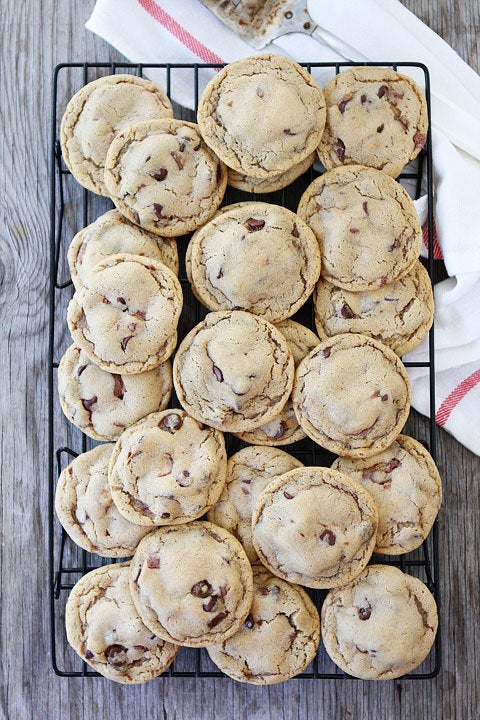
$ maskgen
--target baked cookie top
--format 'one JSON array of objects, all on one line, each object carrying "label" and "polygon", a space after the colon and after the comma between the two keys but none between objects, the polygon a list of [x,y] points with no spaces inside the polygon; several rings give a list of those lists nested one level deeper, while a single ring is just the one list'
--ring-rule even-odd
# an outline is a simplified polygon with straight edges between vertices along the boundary
[{"label": "baked cookie top", "polygon": [[407,419],[410,407],[410,385],[406,369],[393,351],[372,338],[353,333],[339,335],[324,341],[305,358],[298,367],[292,395],[294,407],[299,422],[306,434],[323,447],[342,456],[356,458],[369,457],[388,447],[396,439]]},{"label": "baked cookie top", "polygon": [[110,146],[105,163],[105,184],[116,208],[132,222],[156,234],[169,237],[182,235],[201,226],[211,218],[221,203],[227,185],[227,172],[225,166],[204,142],[195,124],[173,119],[141,122],[118,134]]},{"label": "baked cookie top", "polygon": [[229,168],[246,175],[261,179],[275,176],[297,165],[311,154],[318,144],[324,130],[326,113],[323,93],[309,73],[294,61],[283,56],[274,54],[265,54],[248,58],[231,63],[217,74],[206,86],[199,103],[197,119],[203,138]]},{"label": "baked cookie top", "polygon": [[109,482],[113,498],[121,514],[132,522],[147,526],[170,525],[188,522],[201,516],[216,502],[222,491],[225,482],[227,467],[227,457],[222,433],[199,422],[188,416],[183,410],[170,409],[162,412],[153,413],[126,430],[117,441],[111,457],[109,468]]},{"label": "baked cookie top", "polygon": [[221,430],[235,432],[251,430],[269,421],[279,413],[287,401],[293,384],[294,365],[292,356],[285,338],[275,327],[262,318],[243,311],[212,312],[187,335],[179,346],[174,361],[174,386],[180,402],[187,412],[200,421]]},{"label": "baked cookie top", "polygon": [[120,74],[102,77],[87,84],[74,95],[68,104],[62,120],[60,134],[63,157],[68,167],[76,179],[81,185],[98,194],[108,196],[104,181],[104,167],[107,151],[116,133],[140,121],[173,117],[173,110],[167,95],[150,81],[133,75]]},{"label": "baked cookie top", "polygon": [[314,588],[329,588],[343,585],[361,572],[371,557],[375,543],[378,517],[373,499],[360,483],[334,470],[321,467],[307,467],[293,470],[273,480],[258,497],[253,513],[252,522],[253,543],[261,562],[276,575],[291,582]]},{"label": "baked cookie top", "polygon": [[315,287],[314,298],[315,324],[319,336],[323,339],[342,333],[352,332],[370,336],[382,342],[400,356],[417,347],[428,332],[433,322],[434,308],[433,292],[429,274],[418,260],[407,275],[382,288],[357,292],[352,292],[335,286],[321,278]]},{"label": "baked cookie top", "polygon": [[167,267],[155,260],[136,255],[121,254],[108,257],[91,271],[85,284],[76,291],[68,307],[67,320],[73,340],[93,362],[103,369],[114,373],[133,374],[144,372],[160,365],[173,353],[177,340],[177,326],[183,302],[182,290],[178,279]]},{"label": "baked cookie top", "polygon": [[235,633],[246,619],[252,603],[253,591],[252,568],[239,541],[224,529],[204,521],[196,521],[185,525],[169,526],[152,531],[139,545],[130,566],[130,588],[134,603],[145,624],[158,636],[191,647],[201,647],[221,642]]},{"label": "baked cookie top", "polygon": [[348,585],[329,591],[321,611],[322,636],[326,651],[331,658],[341,669],[355,677],[363,679],[385,680],[399,677],[411,671],[425,659],[433,644],[438,626],[437,608],[434,598],[422,581],[404,573],[396,567],[383,565],[371,565]]},{"label": "baked cookie top", "polygon": [[261,178],[257,178],[246,175],[229,168],[228,171],[228,185],[237,189],[255,194],[263,194],[277,191],[283,189],[292,183],[310,168],[316,158],[316,153],[312,153],[303,160],[289,169],[273,177]]},{"label": "baked cookie top", "polygon": [[291,316],[306,302],[320,274],[321,260],[317,241],[314,234],[303,220],[286,208],[269,203],[251,202],[230,209],[226,208],[195,234],[191,241],[190,261],[192,282],[201,301],[211,310],[245,310],[261,316],[272,322],[277,322]]},{"label": "baked cookie top", "polygon": [[55,509],[60,522],[67,533],[76,544],[88,551],[104,557],[122,558],[133,555],[140,540],[144,537],[148,530],[130,522],[121,515],[113,501],[108,482],[108,466],[114,445],[109,443],[100,445],[74,459],[61,473],[58,480],[55,497]]},{"label": "baked cookie top", "polygon": [[84,284],[87,276],[94,266],[110,255],[128,253],[155,259],[167,266],[171,271],[178,275],[179,263],[176,242],[173,238],[164,238],[154,235],[131,223],[119,212],[114,209],[103,214],[95,221],[75,235],[69,247],[67,256],[72,279],[76,289]]},{"label": "baked cookie top", "polygon": [[180,648],[157,637],[144,625],[135,608],[129,593],[129,562],[103,566],[91,571],[76,583],[67,601],[65,618],[67,637],[70,644],[83,660],[108,679],[127,684],[144,682],[160,675],[167,669],[177,655]]},{"label": "baked cookie top", "polygon": [[73,344],[67,350],[59,363],[58,374],[58,391],[62,409],[68,419],[88,436],[101,441],[116,440],[126,428],[150,413],[164,409],[168,404],[172,391],[172,367],[169,359],[152,370],[136,375],[124,375],[108,372],[98,367],[77,345]]},{"label": "baked cookie top", "polygon": [[372,496],[377,506],[379,518],[375,553],[397,555],[409,552],[419,547],[430,531],[441,505],[442,495],[441,479],[433,459],[425,448],[417,441],[405,435],[399,435],[396,441],[388,448],[379,454],[364,460],[352,460],[345,458],[338,458],[331,467],[359,481]]},{"label": "baked cookie top", "polygon": [[241,543],[251,563],[259,560],[252,539],[252,515],[254,506],[259,495],[268,484],[275,478],[295,468],[304,467],[301,462],[287,453],[274,447],[264,446],[251,446],[243,448],[228,459],[226,483],[219,499],[208,513],[208,520],[224,528],[233,534]]},{"label": "baked cookie top", "polygon": [[231,637],[220,644],[208,647],[207,652],[214,663],[227,675],[240,682],[264,685],[282,682],[299,674],[306,668],[316,655],[320,637],[320,623],[317,610],[306,592],[297,585],[292,585],[280,579],[261,566],[254,566],[253,571],[254,589],[253,602],[250,612],[241,628]]},{"label": "baked cookie top", "polygon": [[324,89],[327,108],[326,126],[317,151],[320,159],[327,169],[342,165],[359,164],[374,167],[394,177],[398,176],[406,164],[416,157],[426,142],[428,127],[428,112],[424,94],[415,82],[410,78],[390,69],[364,66],[346,70],[338,74]]},{"label": "baked cookie top", "polygon": [[422,232],[414,204],[405,189],[391,177],[374,169],[361,166],[349,166],[331,170],[318,178],[307,188],[300,201],[298,213],[312,229],[318,240],[322,256],[322,277],[337,286],[353,291],[381,288],[407,274],[419,257],[422,241]]}]

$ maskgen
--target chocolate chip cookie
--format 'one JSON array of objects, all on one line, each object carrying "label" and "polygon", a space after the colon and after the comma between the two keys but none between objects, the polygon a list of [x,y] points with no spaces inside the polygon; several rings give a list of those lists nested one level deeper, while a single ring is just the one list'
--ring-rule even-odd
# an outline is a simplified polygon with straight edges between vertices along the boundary
[{"label": "chocolate chip cookie", "polygon": [[174,384],[178,399],[187,412],[198,420],[223,431],[237,432],[251,430],[264,424],[277,415],[286,403],[292,389],[294,370],[293,359],[286,340],[278,330],[264,319],[243,311],[212,312],[186,336],[178,348],[174,361]]},{"label": "chocolate chip cookie", "polygon": [[364,66],[346,70],[338,74],[324,89],[327,108],[327,117],[325,130],[318,148],[318,156],[327,169],[342,165],[359,164],[374,167],[396,178],[408,162],[415,158],[426,143],[428,126],[428,112],[424,94],[413,80],[390,69]]},{"label": "chocolate chip cookie", "polygon": [[314,233],[297,215],[285,208],[270,203],[250,202],[230,209],[226,208],[192,237],[189,258],[193,285],[203,304],[211,310],[246,310],[273,322],[278,322],[291,316],[306,302],[320,274],[320,253]]},{"label": "chocolate chip cookie", "polygon": [[342,334],[324,341],[305,358],[298,367],[292,395],[295,412],[299,422],[306,434],[321,446],[342,456],[354,458],[362,458],[374,455],[391,445],[399,434],[408,416],[411,396],[409,380],[405,368],[395,353],[380,342],[359,334]]},{"label": "chocolate chip cookie", "polygon": [[188,522],[201,516],[218,500],[225,482],[227,469],[227,459],[223,434],[194,420],[182,410],[173,409],[151,414],[125,431],[117,441],[111,457],[109,469],[109,482],[113,498],[121,514],[133,523],[146,526],[173,525]]},{"label": "chocolate chip cookie", "polygon": [[108,482],[108,466],[114,445],[109,443],[100,445],[74,459],[60,474],[55,495],[55,509],[60,522],[71,539],[83,549],[104,557],[122,558],[133,555],[139,542],[149,530],[129,522],[121,515],[113,501]]},{"label": "chocolate chip cookie", "polygon": [[98,194],[108,196],[104,181],[104,167],[107,151],[116,134],[121,130],[143,120],[166,118],[173,118],[173,110],[167,95],[150,81],[133,75],[121,74],[102,77],[89,83],[80,89],[69,102],[62,120],[60,134],[63,157],[65,162],[75,178],[81,185]]},{"label": "chocolate chip cookie", "polygon": [[108,372],[100,368],[74,343],[67,350],[60,362],[58,370],[58,390],[62,409],[67,418],[87,435],[97,440],[106,441],[116,440],[126,428],[150,413],[162,410],[168,405],[172,391],[172,366],[168,360],[152,370],[136,375],[123,375]]},{"label": "chocolate chip cookie", "polygon": [[73,340],[92,361],[106,371],[123,374],[137,374],[157,367],[171,356],[177,341],[177,326],[183,303],[182,291],[178,279],[167,267],[155,260],[135,255],[120,254],[108,257],[94,267],[83,286],[76,291],[68,307],[67,320]]},{"label": "chocolate chip cookie", "polygon": [[309,73],[292,60],[280,55],[264,54],[231,63],[217,74],[208,84],[200,100],[197,119],[202,135],[207,143],[226,164],[230,168],[248,176],[261,179],[277,176],[295,166],[309,156],[317,146],[324,130],[326,113],[323,93]]},{"label": "chocolate chip cookie", "polygon": [[201,226],[211,218],[221,203],[227,185],[227,172],[224,165],[203,141],[196,125],[184,121],[169,119],[139,123],[118,134],[110,146],[105,163],[105,184],[112,199],[118,210],[132,222],[155,234],[169,237],[182,235]]},{"label": "chocolate chip cookie", "polygon": [[334,470],[321,467],[305,467],[288,472],[274,480],[266,487],[258,498],[252,516],[253,543],[261,562],[276,575],[291,582],[314,588],[329,588],[343,585],[361,572],[368,563],[374,548],[378,523],[377,509],[369,493],[356,481]]},{"label": "chocolate chip cookie", "polygon": [[83,660],[108,679],[128,684],[145,682],[162,674],[174,660],[180,648],[157,637],[143,624],[130,597],[129,586],[129,562],[100,567],[83,576],[75,585],[67,601],[65,618],[67,638],[71,646]]},{"label": "chocolate chip cookie", "polygon": [[241,543],[251,563],[259,560],[253,544],[251,526],[253,508],[260,493],[273,479],[295,468],[304,467],[301,462],[287,453],[274,447],[262,446],[244,447],[228,459],[226,483],[219,499],[208,513],[208,520],[224,528],[233,534]]},{"label": "chocolate chip cookie", "polygon": [[134,603],[145,624],[159,637],[190,647],[201,647],[222,642],[235,633],[245,620],[250,610],[253,596],[252,570],[241,544],[227,531],[208,522],[195,521],[184,525],[169,526],[155,530],[140,542],[130,567],[130,588]]},{"label": "chocolate chip cookie", "polygon": [[262,179],[249,176],[229,168],[228,171],[228,185],[237,189],[254,194],[262,194],[274,192],[281,190],[285,188],[297,179],[311,167],[316,157],[316,153],[313,153],[304,160],[287,170],[274,177],[261,178]]},{"label": "chocolate chip cookie", "polygon": [[69,247],[68,254],[68,260],[72,281],[77,289],[84,284],[86,277],[95,265],[111,255],[123,253],[134,254],[155,259],[164,264],[177,275],[179,266],[176,242],[173,238],[162,238],[146,231],[131,223],[116,210],[110,210],[102,215],[95,221],[75,235]]},{"label": "chocolate chip cookie", "polygon": [[388,448],[379,454],[364,460],[351,460],[344,458],[338,458],[331,467],[359,481],[372,496],[378,509],[379,519],[375,552],[381,554],[397,555],[409,552],[419,547],[430,531],[440,507],[442,498],[442,489],[440,476],[432,458],[426,449],[417,441],[405,435],[399,435],[396,441]]},{"label": "chocolate chip cookie", "polygon": [[350,166],[331,170],[315,180],[307,189],[300,200],[298,213],[314,231],[320,246],[322,257],[322,278],[338,286],[354,292],[363,290],[380,288],[397,280],[409,272],[419,257],[422,241],[422,231],[413,202],[402,186],[392,178],[374,169],[361,166]]},{"label": "chocolate chip cookie", "polygon": [[237,681],[261,685],[267,685],[282,682],[299,674],[306,668],[316,655],[320,638],[320,623],[317,609],[305,591],[297,585],[292,585],[276,577],[261,566],[255,566],[253,570],[254,589],[253,602],[250,612],[241,628],[231,637],[220,644],[208,647],[207,652],[214,663],[227,675]]},{"label": "chocolate chip cookie", "polygon": [[418,579],[404,573],[396,567],[383,565],[372,565],[346,586],[329,591],[322,608],[322,636],[326,651],[331,658],[341,669],[357,678],[379,680],[396,678],[410,672],[426,658],[433,644],[438,626],[438,618],[435,600],[425,585]]}]

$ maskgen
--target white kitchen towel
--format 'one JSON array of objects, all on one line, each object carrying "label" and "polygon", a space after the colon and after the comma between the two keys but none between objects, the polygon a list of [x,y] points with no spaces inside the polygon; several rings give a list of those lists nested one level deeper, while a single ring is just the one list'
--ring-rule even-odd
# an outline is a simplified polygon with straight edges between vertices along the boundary
[{"label": "white kitchen towel", "polygon": [[[438,36],[396,0],[309,0],[309,12],[320,25],[346,42],[374,62],[413,61],[424,63],[430,70],[432,110],[436,235],[450,278],[436,286],[436,314],[435,318],[437,421],[476,454],[480,453],[480,203],[477,198],[480,188],[480,77]],[[86,27],[117,47],[131,62],[212,63],[230,62],[259,52],[239,38],[197,0],[98,0]],[[264,49],[285,54],[299,61],[328,62],[344,59],[337,53],[308,36],[296,33],[278,39]],[[429,391],[428,368],[410,368],[414,407],[429,416]],[[174,100],[188,107],[194,106],[191,71],[183,70],[175,73],[171,94]],[[403,359],[422,362],[428,359],[428,345],[427,340]],[[325,85],[333,74],[330,70],[319,70],[314,73],[320,85]],[[199,92],[216,70],[201,71]],[[423,85],[423,71],[408,68],[408,73]],[[164,73],[146,72],[154,80],[164,85]],[[419,202],[417,206],[421,220],[425,220],[425,203]]]}]

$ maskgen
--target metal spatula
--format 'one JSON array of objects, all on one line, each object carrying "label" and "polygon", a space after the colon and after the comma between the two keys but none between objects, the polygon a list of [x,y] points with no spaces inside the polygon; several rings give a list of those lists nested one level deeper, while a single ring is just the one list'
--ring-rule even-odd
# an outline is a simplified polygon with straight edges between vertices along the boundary
[{"label": "metal spatula", "polygon": [[348,60],[355,61],[364,61],[368,59],[336,36],[317,25],[308,12],[306,0],[199,0],[227,26],[254,48],[261,49],[280,36],[296,32],[308,34],[341,55]]}]

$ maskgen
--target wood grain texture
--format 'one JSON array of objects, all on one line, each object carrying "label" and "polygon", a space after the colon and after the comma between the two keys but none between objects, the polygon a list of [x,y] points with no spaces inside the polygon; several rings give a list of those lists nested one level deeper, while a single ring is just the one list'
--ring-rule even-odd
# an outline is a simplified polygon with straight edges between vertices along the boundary
[{"label": "wood grain texture", "polygon": [[[7,720],[72,719],[186,720],[215,717],[219,720],[290,720],[319,719],[357,720],[441,718],[445,720],[478,718],[479,594],[479,483],[480,460],[441,430],[439,434],[439,467],[444,479],[445,500],[440,520],[440,567],[442,587],[443,669],[434,681],[367,683],[359,681],[294,681],[272,688],[246,687],[227,680],[160,679],[141,687],[121,687],[102,679],[59,679],[49,668],[47,568],[47,404],[48,290],[48,167],[51,70],[58,61],[121,60],[117,52],[83,28],[95,2],[23,1],[21,9],[15,0],[3,0],[1,20],[1,105],[2,133],[0,175],[2,210],[0,269],[1,379],[0,405],[2,414],[1,448],[0,643],[1,659],[0,718]],[[478,0],[407,0],[403,3],[441,35],[478,71],[480,14]],[[416,414],[412,420],[415,435],[425,434],[425,420]]]}]

